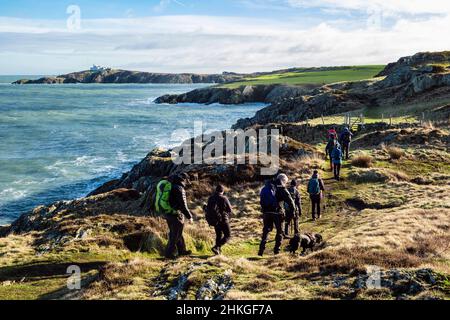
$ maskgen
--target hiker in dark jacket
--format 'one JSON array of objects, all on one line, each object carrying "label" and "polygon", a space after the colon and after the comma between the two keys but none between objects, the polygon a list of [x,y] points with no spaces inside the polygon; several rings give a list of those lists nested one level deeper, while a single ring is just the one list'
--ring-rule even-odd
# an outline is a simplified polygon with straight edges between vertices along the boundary
[{"label": "hiker in dark jacket", "polygon": [[339,181],[340,179],[340,170],[341,170],[343,154],[341,149],[339,145],[335,145],[331,153],[332,163],[333,161],[334,174],[334,178]]},{"label": "hiker in dark jacket", "polygon": [[230,216],[232,213],[232,208],[228,198],[224,194],[225,189],[222,185],[218,185],[214,194],[208,199],[207,210],[216,214],[216,221],[214,227],[216,235],[216,241],[215,245],[211,250],[217,255],[221,254],[221,250],[222,246],[226,244],[229,240],[231,236],[231,231],[229,222]]},{"label": "hiker in dark jacket", "polygon": [[321,200],[323,191],[325,191],[324,185],[322,179],[320,179],[319,175],[317,170],[315,170],[310,180],[309,181],[307,190],[310,196],[311,201],[312,213],[312,217],[313,221],[314,221],[321,218]]},{"label": "hiker in dark jacket", "polygon": [[279,254],[283,236],[282,224],[284,217],[284,202],[289,206],[290,210],[295,210],[295,203],[286,187],[289,178],[284,174],[280,174],[274,182],[267,182],[265,186],[261,191],[261,207],[263,215],[263,233],[258,255],[263,256],[267,242],[268,234],[272,231],[275,225],[276,232],[274,252],[275,254]]},{"label": "hiker in dark jacket", "polygon": [[178,256],[190,255],[192,252],[186,249],[183,233],[185,218],[192,222],[193,218],[187,204],[185,188],[189,181],[189,176],[185,173],[170,177],[169,180],[172,184],[172,187],[169,198],[169,202],[172,208],[176,210],[175,214],[166,214],[165,216],[169,229],[169,238],[165,254],[166,258],[172,259],[176,258],[175,252],[178,251]]},{"label": "hiker in dark jacket", "polygon": [[350,145],[352,138],[353,134],[349,129],[348,127],[345,127],[343,131],[341,133],[339,139],[342,146],[342,150],[345,156],[346,160],[350,159],[349,158],[349,151]]},{"label": "hiker in dark jacket", "polygon": [[333,171],[333,160],[331,155],[333,148],[337,145],[340,147],[339,143],[335,137],[332,137],[328,142],[326,146],[325,151],[326,158],[329,157],[330,163],[330,171]]},{"label": "hiker in dark jacket", "polygon": [[299,192],[297,188],[297,180],[291,180],[291,185],[288,190],[295,204],[295,210],[290,210],[289,206],[287,206],[286,211],[285,231],[284,233],[287,238],[289,235],[289,227],[293,221],[293,227],[294,235],[299,233],[299,218],[302,214],[301,201],[301,197]]}]

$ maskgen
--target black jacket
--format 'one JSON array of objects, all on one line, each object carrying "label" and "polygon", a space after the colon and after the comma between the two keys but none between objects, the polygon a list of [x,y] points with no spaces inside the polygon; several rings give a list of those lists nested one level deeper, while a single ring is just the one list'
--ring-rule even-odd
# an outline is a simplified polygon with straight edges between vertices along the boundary
[{"label": "black jacket", "polygon": [[297,188],[291,186],[288,190],[291,195],[292,199],[293,198],[297,211],[301,216],[302,211],[301,206],[301,197],[299,192]]},{"label": "black jacket", "polygon": [[275,181],[276,187],[276,191],[275,196],[277,199],[278,203],[278,207],[277,209],[278,213],[284,213],[284,204],[286,203],[290,210],[294,211],[295,209],[295,203],[286,187],[283,186],[279,180]]},{"label": "black jacket", "polygon": [[188,207],[187,202],[184,182],[183,182],[176,179],[173,181],[171,181],[172,185],[172,189],[169,198],[169,202],[171,206],[171,207],[180,212],[188,219],[192,219],[192,215]]},{"label": "black jacket", "polygon": [[218,193],[214,193],[208,200],[208,208],[213,208],[217,206],[219,212],[217,213],[221,216],[219,217],[221,220],[225,220],[229,218],[232,213],[232,208],[228,198],[227,197],[223,195]]}]

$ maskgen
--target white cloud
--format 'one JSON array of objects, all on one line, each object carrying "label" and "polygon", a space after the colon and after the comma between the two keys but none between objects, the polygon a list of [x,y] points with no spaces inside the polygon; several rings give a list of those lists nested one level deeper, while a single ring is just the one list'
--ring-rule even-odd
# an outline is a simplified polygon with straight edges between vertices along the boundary
[{"label": "white cloud", "polygon": [[55,74],[84,69],[94,63],[113,67],[160,72],[216,72],[229,71],[246,72],[268,70],[296,66],[311,66],[385,63],[396,60],[401,56],[413,54],[419,51],[430,51],[450,49],[450,38],[435,30],[450,30],[450,20],[448,15],[438,15],[419,20],[401,19],[388,28],[372,29],[365,26],[354,26],[349,29],[339,27],[352,22],[344,20],[305,26],[294,20],[279,21],[251,18],[196,16],[164,16],[134,19],[112,19],[82,20],[82,30],[75,32],[67,31],[65,21],[26,20],[22,19],[0,18],[0,74],[44,74]]}]

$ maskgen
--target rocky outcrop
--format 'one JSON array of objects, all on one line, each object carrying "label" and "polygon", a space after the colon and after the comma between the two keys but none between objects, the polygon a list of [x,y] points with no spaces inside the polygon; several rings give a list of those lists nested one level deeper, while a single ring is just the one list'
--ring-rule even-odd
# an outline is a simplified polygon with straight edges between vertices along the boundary
[{"label": "rocky outcrop", "polygon": [[402,72],[403,70],[413,68],[422,67],[428,64],[432,64],[433,63],[438,64],[442,64],[446,65],[450,64],[450,51],[445,51],[441,52],[426,52],[418,53],[412,56],[404,57],[401,58],[396,62],[388,64],[376,77],[386,76]]},{"label": "rocky outcrop", "polygon": [[312,93],[312,95],[303,95],[281,99],[267,107],[258,111],[254,117],[250,118],[241,119],[232,127],[235,129],[242,129],[257,125],[262,125],[271,123],[288,122],[297,122],[318,117],[361,109],[365,106],[374,104],[369,97],[349,94],[339,90],[333,90],[328,87],[324,87],[318,91]]},{"label": "rocky outcrop", "polygon": [[20,79],[13,84],[62,84],[85,83],[116,83],[120,84],[127,83],[161,83],[180,84],[203,83],[222,83],[234,81],[242,79],[243,76],[238,74],[196,74],[186,73],[180,74],[158,73],[153,73],[132,71],[109,69],[97,72],[89,71],[82,71],[54,77],[46,77],[35,80]]},{"label": "rocky outcrop", "polygon": [[310,91],[315,86],[298,86],[276,85],[257,85],[253,86],[249,85],[236,88],[215,87],[198,89],[184,94],[176,95],[167,95],[160,97],[155,100],[156,103],[166,103],[170,104],[185,103],[194,103],[211,104],[215,103],[226,104],[258,103],[273,103],[288,98],[300,96]]}]

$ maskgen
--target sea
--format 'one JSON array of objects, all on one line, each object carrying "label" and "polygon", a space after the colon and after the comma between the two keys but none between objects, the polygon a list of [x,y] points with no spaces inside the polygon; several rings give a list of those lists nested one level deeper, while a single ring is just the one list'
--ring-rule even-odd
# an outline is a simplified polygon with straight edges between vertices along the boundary
[{"label": "sea", "polygon": [[41,76],[0,76],[0,225],[11,223],[14,219],[40,205],[47,205],[60,200],[68,200],[82,197],[106,181],[119,177],[147,155],[155,147],[169,148],[179,143],[180,136],[176,133],[181,129],[193,134],[195,122],[201,121],[205,131],[229,129],[238,119],[252,116],[265,105],[261,104],[221,105],[181,104],[177,105],[155,104],[154,100],[161,95],[182,93],[209,85],[207,84],[86,84],[42,85],[11,85],[13,81],[23,78],[37,78]]}]

